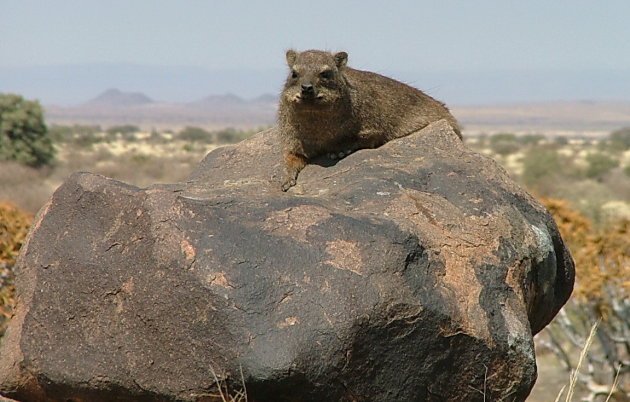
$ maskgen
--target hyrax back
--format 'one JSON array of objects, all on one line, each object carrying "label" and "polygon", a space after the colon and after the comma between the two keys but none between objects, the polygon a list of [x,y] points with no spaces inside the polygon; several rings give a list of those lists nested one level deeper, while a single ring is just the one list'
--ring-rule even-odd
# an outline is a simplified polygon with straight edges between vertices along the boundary
[{"label": "hyrax back", "polygon": [[444,104],[415,88],[375,73],[357,70],[346,66],[348,56],[346,52],[332,53],[316,50],[300,52],[289,50],[285,55],[290,72],[279,102],[279,127],[287,175],[282,185],[283,192],[295,185],[299,172],[311,158],[327,153],[332,157],[342,157],[358,149],[377,147],[393,139],[405,136],[441,119],[446,119],[461,138],[459,126]]}]

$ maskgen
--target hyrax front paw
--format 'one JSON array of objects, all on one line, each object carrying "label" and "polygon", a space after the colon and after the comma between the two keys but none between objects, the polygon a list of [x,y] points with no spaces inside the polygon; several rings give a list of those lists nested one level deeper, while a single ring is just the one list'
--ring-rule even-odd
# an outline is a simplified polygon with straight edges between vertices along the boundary
[{"label": "hyrax front paw", "polygon": [[286,177],[281,186],[282,191],[286,192],[290,188],[296,185],[297,178],[299,173],[307,164],[307,160],[305,156],[291,152],[286,152],[284,155],[286,171]]},{"label": "hyrax front paw", "polygon": [[284,192],[288,191],[289,189],[290,188],[296,185],[296,179],[290,177],[286,179],[281,186],[281,190]]}]

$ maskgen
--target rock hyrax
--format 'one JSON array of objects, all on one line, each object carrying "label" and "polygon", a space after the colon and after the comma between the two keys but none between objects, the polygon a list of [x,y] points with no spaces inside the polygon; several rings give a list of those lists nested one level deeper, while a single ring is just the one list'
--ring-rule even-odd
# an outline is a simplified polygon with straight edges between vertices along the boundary
[{"label": "rock hyrax", "polygon": [[290,72],[280,97],[278,122],[287,175],[282,184],[282,190],[286,191],[296,184],[297,176],[310,159],[326,153],[332,158],[341,158],[358,149],[378,147],[393,139],[405,136],[441,119],[446,119],[461,138],[459,126],[445,105],[415,88],[372,72],[356,70],[346,66],[348,57],[346,52],[331,53],[326,51],[312,50],[301,52],[290,50],[285,55]]}]

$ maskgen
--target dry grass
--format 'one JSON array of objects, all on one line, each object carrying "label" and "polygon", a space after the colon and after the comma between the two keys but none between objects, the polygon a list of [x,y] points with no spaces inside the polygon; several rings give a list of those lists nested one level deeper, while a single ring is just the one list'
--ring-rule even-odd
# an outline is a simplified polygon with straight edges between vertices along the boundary
[{"label": "dry grass", "polygon": [[[595,336],[599,321],[592,326],[589,335],[581,352],[579,358],[578,363],[570,379],[569,386],[565,402],[569,402],[572,400],[575,389],[578,379],[579,372],[584,362],[584,360]],[[561,395],[561,393],[557,399],[558,401]]]},{"label": "dry grass", "polygon": [[230,390],[225,380],[220,380],[212,367],[210,369],[218,389],[219,394],[214,396],[220,398],[221,402],[248,402],[247,394],[242,368],[240,368],[241,384],[242,389],[238,390],[234,389]]},{"label": "dry grass", "polygon": [[[590,348],[595,338],[600,321],[598,320],[592,327],[580,353],[577,365],[571,374],[568,385],[563,386],[555,398],[555,402],[561,401],[565,391],[567,391],[564,401],[567,402],[571,402],[575,400],[576,386],[578,383],[578,379],[580,372],[580,370],[584,364]],[[612,386],[606,396],[605,402],[608,402],[615,396],[617,383],[619,378],[619,374],[621,370],[621,365],[617,370]]]},{"label": "dry grass", "polygon": [[41,169],[27,167],[15,162],[0,162],[0,200],[9,200],[24,210],[34,213],[47,201],[54,191],[71,174],[78,171],[86,171],[99,174],[141,187],[145,187],[155,183],[171,183],[185,180],[202,158],[215,146],[203,144],[191,144],[180,141],[172,141],[161,144],[151,144],[139,142],[127,143],[123,141],[108,143],[101,143],[82,148],[74,144],[65,144],[59,147],[59,156],[54,166]]}]

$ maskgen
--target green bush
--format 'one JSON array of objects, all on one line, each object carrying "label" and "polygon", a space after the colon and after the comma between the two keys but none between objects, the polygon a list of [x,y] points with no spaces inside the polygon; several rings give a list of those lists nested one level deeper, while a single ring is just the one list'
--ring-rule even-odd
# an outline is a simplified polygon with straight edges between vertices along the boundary
[{"label": "green bush", "polygon": [[151,159],[149,155],[144,154],[140,153],[142,154],[136,154],[131,157],[131,161],[137,164],[143,164],[147,162]]},{"label": "green bush", "polygon": [[48,128],[48,130],[51,140],[56,143],[63,143],[67,142],[71,139],[73,134],[72,131],[72,127],[68,126],[53,125],[53,126]]},{"label": "green bush", "polygon": [[93,137],[97,134],[102,132],[101,126],[96,125],[75,125],[71,126],[59,125],[52,125],[48,130],[52,141],[56,143],[69,143],[81,137]]},{"label": "green bush", "polygon": [[490,147],[493,152],[497,154],[505,156],[516,152],[520,150],[520,145],[515,134],[509,133],[501,133],[490,136]]},{"label": "green bush", "polygon": [[563,146],[569,144],[569,141],[567,137],[563,136],[557,136],[554,138],[554,142],[556,145]]},{"label": "green bush", "polygon": [[106,131],[107,136],[106,141],[109,142],[115,141],[119,138],[129,142],[133,142],[137,141],[136,133],[140,132],[140,128],[136,126],[132,125],[120,125],[111,127]]},{"label": "green bush", "polygon": [[122,125],[118,126],[114,126],[107,129],[107,133],[111,135],[120,134],[125,135],[134,134],[140,131],[140,130],[137,126],[131,125]]},{"label": "green bush", "polygon": [[41,107],[38,101],[29,101],[16,94],[0,94],[0,160],[13,160],[30,166],[37,167],[51,164],[55,155],[55,149],[45,124]]},{"label": "green bush", "polygon": [[213,143],[213,135],[207,131],[201,128],[192,126],[187,126],[178,133],[178,138],[184,141],[192,142],[209,143]]},{"label": "green bush", "polygon": [[618,130],[612,132],[609,136],[609,141],[611,148],[619,150],[625,150],[630,149],[630,127],[625,127]]},{"label": "green bush", "polygon": [[539,134],[527,134],[518,138],[518,142],[524,145],[530,146],[537,145],[546,139],[545,135]]},{"label": "green bush", "polygon": [[216,136],[217,142],[222,143],[237,143],[250,136],[255,132],[249,131],[238,130],[234,128],[230,127],[225,129],[214,132],[212,133]]},{"label": "green bush", "polygon": [[547,148],[533,148],[524,155],[523,162],[523,168],[522,179],[525,184],[531,187],[543,179],[557,174],[561,172],[563,167],[563,163],[560,156],[556,150]]},{"label": "green bush", "polygon": [[586,177],[591,178],[598,178],[600,177],[615,167],[619,166],[619,162],[615,159],[603,153],[591,153],[586,156],[586,161],[588,165],[585,172]]},{"label": "green bush", "polygon": [[148,139],[148,142],[154,144],[166,144],[168,141],[166,137],[161,133],[155,130],[154,129]]}]

